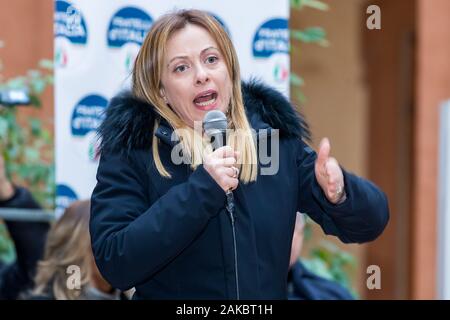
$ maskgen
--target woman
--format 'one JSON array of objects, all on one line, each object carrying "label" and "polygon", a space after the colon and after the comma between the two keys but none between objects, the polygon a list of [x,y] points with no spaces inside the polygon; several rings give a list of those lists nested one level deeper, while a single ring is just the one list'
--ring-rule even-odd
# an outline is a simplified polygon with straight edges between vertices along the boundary
[{"label": "woman", "polygon": [[43,261],[39,261],[37,272],[35,279],[35,287],[30,298],[34,299],[69,300],[81,299],[94,300],[110,300],[119,298],[120,293],[112,288],[101,276],[95,264],[90,244],[89,227],[90,201],[86,200],[73,202],[66,210],[60,219],[53,225],[48,234]]},{"label": "woman", "polygon": [[[387,200],[383,193],[371,183],[342,170],[334,158],[329,158],[329,143],[325,139],[317,156],[304,142],[309,136],[306,124],[281,94],[257,82],[241,84],[237,56],[228,35],[214,18],[201,11],[188,10],[165,15],[156,21],[149,32],[135,61],[131,93],[124,93],[112,99],[99,132],[101,139],[101,158],[97,174],[97,184],[93,192],[90,227],[93,251],[99,270],[113,286],[122,289],[137,288],[133,299],[285,299],[292,236],[297,211],[305,212],[320,225],[327,234],[337,235],[345,243],[371,241],[381,233],[388,220]],[[226,113],[229,127],[241,133],[231,133],[228,138],[229,144],[212,152],[204,152],[209,142],[195,126],[212,108]],[[278,150],[272,150],[278,157],[278,170],[273,174],[263,174],[256,146],[279,141]],[[234,215],[231,220],[225,208],[227,190],[234,190]],[[252,137],[251,129],[265,131],[255,142]],[[179,161],[180,154],[188,163]],[[274,135],[270,128],[280,130]]]}]

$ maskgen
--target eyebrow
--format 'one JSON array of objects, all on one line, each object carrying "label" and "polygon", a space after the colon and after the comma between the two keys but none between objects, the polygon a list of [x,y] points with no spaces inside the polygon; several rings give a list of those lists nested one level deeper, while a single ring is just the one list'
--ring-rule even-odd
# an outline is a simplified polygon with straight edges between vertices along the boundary
[{"label": "eyebrow", "polygon": [[[172,58],[167,65],[168,68],[172,62],[177,59],[184,59],[189,57],[187,56],[177,56],[173,58]],[[212,46],[206,48],[201,51],[200,55],[205,54],[203,53],[211,49],[214,49],[218,51],[218,49]]]}]

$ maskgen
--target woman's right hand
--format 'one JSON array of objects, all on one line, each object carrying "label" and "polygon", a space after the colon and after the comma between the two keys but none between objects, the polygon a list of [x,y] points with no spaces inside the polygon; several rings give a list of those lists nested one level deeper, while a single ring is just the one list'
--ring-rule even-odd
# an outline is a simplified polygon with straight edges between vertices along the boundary
[{"label": "woman's right hand", "polygon": [[237,161],[238,156],[238,152],[233,150],[230,146],[224,146],[219,148],[210,154],[205,156],[203,160],[203,165],[205,169],[222,189],[226,192],[231,189],[232,190],[236,189],[239,182],[238,178],[239,172],[235,165]]}]

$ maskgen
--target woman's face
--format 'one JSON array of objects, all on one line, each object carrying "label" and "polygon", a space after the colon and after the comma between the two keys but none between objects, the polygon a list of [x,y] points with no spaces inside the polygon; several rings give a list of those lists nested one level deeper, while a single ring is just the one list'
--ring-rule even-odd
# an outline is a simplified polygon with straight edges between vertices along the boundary
[{"label": "woman's face", "polygon": [[232,89],[232,83],[223,57],[216,42],[206,30],[193,24],[189,24],[182,29],[177,31],[170,37],[166,47],[166,53],[162,75],[162,86],[161,93],[165,100],[172,108],[189,126],[194,127],[194,121],[202,121],[206,112],[213,109],[217,109],[225,113],[229,106]]}]

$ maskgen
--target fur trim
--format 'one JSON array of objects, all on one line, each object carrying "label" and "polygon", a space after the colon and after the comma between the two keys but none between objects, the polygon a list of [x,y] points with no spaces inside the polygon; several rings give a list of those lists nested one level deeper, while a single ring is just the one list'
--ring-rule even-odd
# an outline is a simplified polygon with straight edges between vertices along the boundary
[{"label": "fur trim", "polygon": [[[111,100],[105,114],[105,119],[98,129],[98,136],[101,140],[99,152],[116,151],[123,151],[127,153],[134,149],[147,149],[151,148],[154,120],[157,115],[154,110],[153,106],[133,96],[130,91],[124,91]],[[281,93],[259,81],[252,80],[242,84],[243,99],[249,121],[253,125],[255,121],[262,121],[269,127],[280,130],[280,137],[310,139],[310,131],[305,120]]]},{"label": "fur trim", "polygon": [[256,80],[251,80],[242,84],[242,91],[245,108],[249,119],[254,114],[258,114],[265,123],[269,124],[272,128],[280,130],[280,137],[302,138],[310,142],[311,138],[310,131],[305,119],[286,98],[278,91]]}]

